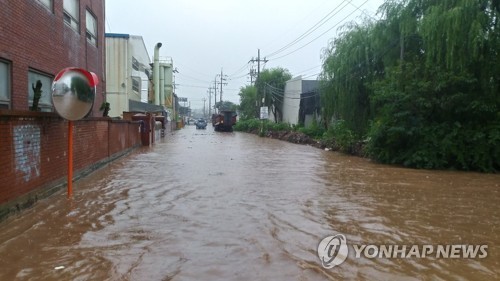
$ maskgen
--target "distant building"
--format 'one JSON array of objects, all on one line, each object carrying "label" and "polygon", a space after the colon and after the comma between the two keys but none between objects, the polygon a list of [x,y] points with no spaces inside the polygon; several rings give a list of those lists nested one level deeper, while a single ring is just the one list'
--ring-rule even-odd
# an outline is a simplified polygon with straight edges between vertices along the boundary
[{"label": "distant building", "polygon": [[95,73],[99,79],[92,116],[100,116],[99,108],[103,100],[105,86],[104,19],[105,3],[100,0],[31,0],[29,1],[2,1],[0,12],[0,83],[0,109],[27,110],[32,106],[33,98],[33,92],[32,85],[39,79],[42,83],[42,96],[39,102],[40,111],[54,111],[51,100],[51,85],[56,74],[65,67],[79,67]]},{"label": "distant building", "polygon": [[106,96],[111,108],[109,115],[111,117],[123,117],[123,112],[135,111],[148,112],[162,112],[167,108],[172,107],[173,79],[173,63],[171,58],[159,60],[159,102],[154,101],[153,69],[151,60],[142,37],[135,35],[110,33],[106,33],[106,73],[107,79]]},{"label": "distant building", "polygon": [[109,113],[109,117],[123,117],[123,112],[130,112],[130,100],[134,106],[141,103],[148,103],[149,94],[152,90],[152,74],[151,61],[142,37],[140,36],[126,34],[106,33],[106,75],[107,79],[106,92],[106,96],[107,100],[110,104],[111,109]]},{"label": "distant building", "polygon": [[312,123],[314,118],[319,118],[320,111],[319,82],[316,80],[302,80],[301,75],[286,82],[283,103],[283,121],[294,125],[301,124],[307,127]]},{"label": "distant building", "polygon": [[[173,73],[177,71],[173,68],[173,60],[170,58],[160,58],[160,82],[163,86],[163,88],[160,84],[160,104],[172,110],[173,103],[172,99],[174,95],[173,94],[174,88]],[[163,79],[163,83],[161,82]]]}]

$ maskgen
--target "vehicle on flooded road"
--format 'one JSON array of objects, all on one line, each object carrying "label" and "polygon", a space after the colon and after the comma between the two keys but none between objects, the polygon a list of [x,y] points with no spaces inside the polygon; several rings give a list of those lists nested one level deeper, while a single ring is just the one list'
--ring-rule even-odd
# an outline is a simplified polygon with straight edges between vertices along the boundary
[{"label": "vehicle on flooded road", "polygon": [[205,119],[201,118],[195,121],[196,129],[206,129],[207,125],[207,121],[206,123]]},{"label": "vehicle on flooded road", "polygon": [[215,131],[224,132],[231,132],[233,131],[233,127],[236,123],[236,119],[237,115],[235,111],[228,110],[224,110],[219,112],[219,114],[214,114],[212,117],[212,123],[214,127]]}]

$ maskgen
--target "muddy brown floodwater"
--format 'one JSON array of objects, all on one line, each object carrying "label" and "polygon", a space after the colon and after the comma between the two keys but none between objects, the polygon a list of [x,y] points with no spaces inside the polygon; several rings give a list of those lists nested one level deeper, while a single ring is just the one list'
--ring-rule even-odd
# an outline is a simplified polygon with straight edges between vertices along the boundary
[{"label": "muddy brown floodwater", "polygon": [[[211,127],[200,131],[189,125],[150,148],[141,148],[76,182],[73,199],[68,200],[64,191],[41,201],[34,207],[0,224],[0,280],[489,280],[500,279],[500,176],[475,173],[415,170],[376,164],[368,160],[242,133],[214,133]],[[370,258],[363,256],[356,258],[352,245],[488,245],[486,258],[478,258]],[[349,256],[345,262],[331,269],[324,269],[316,251],[321,239],[334,234],[344,234],[349,245]]]}]

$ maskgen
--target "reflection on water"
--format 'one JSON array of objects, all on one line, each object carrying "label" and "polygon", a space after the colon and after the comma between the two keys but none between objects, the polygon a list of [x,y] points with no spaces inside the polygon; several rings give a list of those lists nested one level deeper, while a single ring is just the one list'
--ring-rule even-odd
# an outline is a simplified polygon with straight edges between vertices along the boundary
[{"label": "reflection on water", "polygon": [[[500,274],[499,200],[500,176],[454,172],[412,170],[375,164],[367,160],[240,133],[214,133],[211,128],[204,130],[187,127],[151,148],[142,148],[75,183],[73,200],[67,200],[63,192],[39,203],[32,209],[0,225],[0,280],[216,280],[336,280],[340,279],[377,280],[463,279],[486,280],[498,279]],[[484,259],[356,259],[351,252],[345,263],[332,269],[323,269],[317,256],[316,249],[321,238],[338,233],[345,234],[350,244],[488,244],[488,257]]]}]

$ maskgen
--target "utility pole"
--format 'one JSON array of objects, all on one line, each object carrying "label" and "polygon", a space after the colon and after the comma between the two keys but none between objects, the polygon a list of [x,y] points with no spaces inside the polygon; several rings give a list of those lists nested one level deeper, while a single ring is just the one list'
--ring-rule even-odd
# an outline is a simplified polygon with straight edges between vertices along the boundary
[{"label": "utility pole", "polygon": [[208,99],[209,103],[208,108],[208,113],[209,111],[208,117],[210,117],[211,119],[212,111],[211,101],[212,89],[214,89],[213,87],[209,87],[208,90]]},{"label": "utility pole", "polygon": [[[219,102],[222,102],[222,98],[223,92],[222,87],[223,85],[227,85],[228,84],[223,82],[226,81],[227,81],[227,75],[225,75],[223,74],[223,70],[221,67],[220,82],[219,81],[220,89],[220,98]],[[219,76],[218,74],[217,76]]]},{"label": "utility pole", "polygon": [[250,83],[252,83],[249,85],[253,85],[254,83],[254,78],[256,74],[256,72],[254,68],[252,67],[250,70],[249,74],[250,76],[250,81],[251,79]]},{"label": "utility pole", "polygon": [[259,78],[260,74],[260,63],[262,62],[266,63],[269,61],[266,58],[262,59],[260,57],[260,49],[258,49],[258,54],[257,59],[252,58],[249,62],[257,62],[257,79]]},{"label": "utility pole", "polygon": [[260,53],[260,49],[258,49],[258,54],[257,59],[252,58],[249,62],[257,62],[257,73],[256,82],[259,79],[260,75],[260,63],[262,62],[266,63],[269,61],[266,58],[262,59],[261,60]]},{"label": "utility pole", "polygon": [[217,107],[216,109],[217,103],[217,75],[214,80],[214,113],[217,114]]},{"label": "utility pole", "polygon": [[206,98],[204,98],[202,99],[204,103],[203,110],[203,115],[205,119],[206,117]]}]

